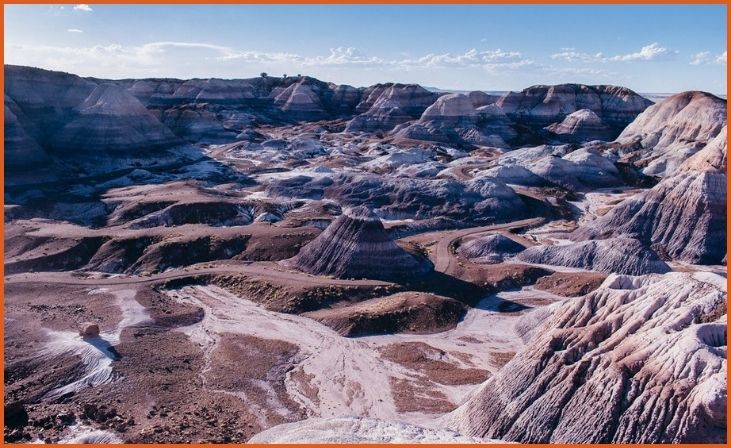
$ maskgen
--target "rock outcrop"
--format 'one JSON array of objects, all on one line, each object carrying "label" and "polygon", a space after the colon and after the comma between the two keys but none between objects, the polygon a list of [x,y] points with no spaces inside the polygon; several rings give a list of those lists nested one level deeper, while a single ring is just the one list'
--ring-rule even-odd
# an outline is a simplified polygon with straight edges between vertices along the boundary
[{"label": "rock outcrop", "polygon": [[706,92],[690,91],[674,95],[650,107],[640,115],[618,136],[617,141],[621,146],[619,152],[643,168],[644,174],[662,177],[672,175],[675,171],[686,159],[699,151],[720,133],[726,122],[726,101]]},{"label": "rock outcrop", "polygon": [[274,100],[274,104],[284,112],[311,120],[321,119],[327,116],[320,99],[310,86],[301,82],[291,85],[278,94]]},{"label": "rock outcrop", "polygon": [[718,275],[705,273],[670,273],[637,277],[610,275],[599,289],[585,296],[564,302],[552,313],[539,313],[534,334],[525,348],[448,417],[450,428],[467,435],[527,443],[726,443],[726,379],[726,280]]},{"label": "rock outcrop", "polygon": [[574,232],[573,239],[578,240],[607,237],[614,235],[632,235],[647,244],[651,244],[659,251],[666,254],[673,259],[702,264],[720,264],[726,253],[726,188],[727,150],[726,127],[723,127],[715,138],[702,150],[682,164],[675,175],[668,177],[652,188],[629,198],[617,205],[605,215]]},{"label": "rock outcrop", "polygon": [[90,322],[85,322],[80,325],[79,331],[79,335],[85,338],[93,338],[98,337],[100,333],[100,329],[98,324]]},{"label": "rock outcrop", "polygon": [[420,260],[397,245],[387,234],[379,218],[367,208],[362,206],[348,209],[315,239],[300,250],[296,256],[282,263],[314,275],[329,275],[340,278],[366,278],[388,280],[396,280],[415,279],[431,271],[433,267],[428,260]]},{"label": "rock outcrop", "polygon": [[635,239],[624,237],[603,240],[587,241],[571,244],[547,246],[535,246],[527,249],[517,255],[518,259],[525,262],[579,268],[607,273],[615,273],[629,275],[640,275],[652,273],[663,273],[671,271],[669,266],[660,259],[657,254]]},{"label": "rock outcrop", "polygon": [[380,84],[368,88],[364,93],[361,101],[357,106],[355,111],[359,114],[352,119],[345,128],[346,132],[383,132],[392,130],[397,125],[419,118],[426,108],[437,100],[438,94],[429,91],[418,85],[390,84]]},{"label": "rock outcrop", "polygon": [[612,129],[604,123],[600,117],[593,111],[589,109],[581,109],[566,116],[562,122],[553,124],[546,127],[546,129],[556,135],[564,141],[580,143],[592,140],[610,140],[612,136]]},{"label": "rock outcrop", "polygon": [[[510,140],[515,136],[515,132],[509,119],[496,107],[482,104],[490,102],[479,95],[468,96],[460,93],[442,95],[432,105],[428,107],[417,121],[395,131],[397,140],[414,140],[431,141],[462,146],[481,145],[499,147],[507,147],[506,140]],[[482,105],[478,110],[472,101],[473,96]]]},{"label": "rock outcrop", "polygon": [[571,145],[554,146],[542,145],[537,147],[519,149],[506,153],[497,160],[497,165],[480,173],[481,176],[493,176],[508,183],[529,186],[553,185],[573,190],[586,190],[611,187],[622,185],[622,179],[620,173],[614,163],[592,148],[582,148],[574,151]]},{"label": "rock outcrop", "polygon": [[457,250],[458,254],[474,262],[491,264],[501,262],[505,259],[525,250],[525,246],[506,236],[501,234],[494,234],[473,239],[461,245]]}]

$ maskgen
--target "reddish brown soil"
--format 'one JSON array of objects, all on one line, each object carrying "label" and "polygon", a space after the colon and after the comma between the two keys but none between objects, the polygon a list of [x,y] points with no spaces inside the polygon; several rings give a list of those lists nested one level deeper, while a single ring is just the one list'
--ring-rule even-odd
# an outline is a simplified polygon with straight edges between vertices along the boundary
[{"label": "reddish brown soil", "polygon": [[[257,338],[249,335],[223,334],[211,356],[210,370],[206,374],[208,388],[232,392],[245,391],[246,401],[255,405],[268,423],[274,425],[301,419],[305,417],[298,405],[289,398],[284,382],[286,373],[292,368],[292,359],[298,352],[297,346],[286,341]],[[276,400],[279,404],[280,409],[272,409],[271,400]],[[283,408],[290,413],[288,419],[281,415]],[[273,391],[276,397],[269,396],[269,391]],[[262,381],[266,383],[266,388],[260,385]]]},{"label": "reddish brown soil", "polygon": [[606,278],[607,274],[592,272],[556,272],[550,275],[541,278],[535,283],[535,288],[566,297],[575,297],[584,295],[598,288]]},{"label": "reddish brown soil", "polygon": [[263,223],[257,223],[240,227],[214,227],[203,225],[185,225],[172,228],[160,227],[145,229],[112,228],[94,229],[50,222],[43,223],[23,221],[9,225],[10,231],[5,237],[6,256],[5,274],[38,271],[63,271],[80,269],[113,273],[145,274],[159,272],[172,267],[182,267],[197,263],[219,260],[276,261],[292,257],[298,253],[299,249],[317,236],[321,231],[315,227],[289,228]]},{"label": "reddish brown soil", "polygon": [[534,284],[540,278],[547,275],[551,275],[552,271],[546,269],[519,263],[504,263],[492,265],[479,265],[460,258],[460,272],[457,273],[458,277],[468,282],[480,285],[496,290],[501,290],[518,288]]},{"label": "reddish brown soil", "polygon": [[455,409],[457,405],[453,403],[442,393],[431,388],[428,382],[421,379],[409,380],[391,377],[390,384],[395,405],[398,412],[421,412],[429,414],[441,414],[449,412]]},{"label": "reddish brown soil", "polygon": [[397,285],[379,286],[348,286],[320,284],[300,284],[284,279],[280,281],[272,279],[266,280],[251,276],[241,275],[219,275],[212,278],[211,282],[238,295],[260,303],[268,309],[274,311],[290,313],[300,313],[317,310],[343,301],[352,303],[372,298],[393,294],[402,288]]},{"label": "reddish brown soil", "polygon": [[[212,392],[202,386],[200,374],[204,365],[202,350],[174,327],[191,324],[202,317],[199,308],[179,304],[166,296],[149,289],[138,293],[138,300],[149,309],[154,322],[123,330],[120,344],[114,347],[120,356],[113,364],[117,382],[86,389],[53,402],[38,401],[49,390],[79,378],[82,372],[79,358],[73,355],[39,356],[46,341],[41,326],[62,330],[74,330],[80,321],[99,321],[102,330],[113,328],[118,323],[119,313],[108,294],[87,295],[87,288],[60,285],[12,284],[6,288],[6,330],[5,403],[21,401],[30,419],[20,428],[6,428],[6,435],[13,433],[17,441],[44,440],[54,442],[67,433],[68,426],[79,422],[94,428],[113,429],[124,441],[138,443],[243,442],[262,429],[257,412],[240,399],[222,392]],[[292,354],[290,344],[279,341],[226,339],[220,348],[221,352],[213,354],[212,375],[224,387],[233,385],[236,378],[256,378],[281,384],[280,372],[284,369],[283,359]],[[248,361],[232,366],[215,360],[227,358],[227,352],[236,350],[238,355],[249,354]],[[254,386],[252,396],[260,391]]]},{"label": "reddish brown soil", "polygon": [[466,307],[462,303],[452,299],[427,293],[411,292],[405,292],[389,296],[367,300],[362,302],[313,311],[303,315],[318,321],[332,328],[342,335],[347,336],[359,336],[377,334],[408,333],[416,333],[425,334],[439,332],[454,328],[466,311]]},{"label": "reddish brown soil", "polygon": [[421,373],[429,380],[440,384],[451,385],[478,384],[486,380],[489,376],[489,372],[485,370],[472,368],[461,368],[447,361],[448,357],[446,353],[425,343],[417,342],[403,342],[386,346],[381,349],[381,356],[389,360]]}]

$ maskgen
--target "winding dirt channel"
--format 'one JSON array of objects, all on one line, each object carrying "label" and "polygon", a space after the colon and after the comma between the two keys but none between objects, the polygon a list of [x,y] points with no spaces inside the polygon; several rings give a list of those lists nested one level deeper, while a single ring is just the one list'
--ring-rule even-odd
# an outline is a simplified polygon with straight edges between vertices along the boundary
[{"label": "winding dirt channel", "polygon": [[[471,309],[454,330],[430,335],[394,335],[345,338],[329,328],[309,318],[269,311],[251,301],[235,296],[217,286],[189,286],[167,293],[179,302],[203,307],[205,315],[201,322],[180,329],[205,352],[206,365],[200,374],[204,379],[203,386],[220,393],[206,381],[210,368],[211,356],[225,334],[247,335],[262,339],[281,340],[298,345],[299,350],[285,378],[286,393],[311,417],[363,416],[414,423],[427,424],[445,412],[412,412],[404,404],[402,394],[409,391],[415,395],[408,398],[442,403],[450,409],[458,405],[479,381],[469,384],[432,378],[433,373],[402,360],[400,351],[426,348],[427,359],[450,366],[454,373],[484,371],[487,376],[499,368],[524,344],[514,328],[517,319],[531,309],[520,306],[520,301],[526,299],[532,303],[552,303],[563,298],[529,288],[486,298],[475,308]],[[284,418],[290,411],[277,399],[276,394],[270,393],[269,405]],[[510,304],[520,311],[497,311],[498,304]],[[261,406],[253,400],[248,401],[245,390],[233,394],[255,406]]]}]

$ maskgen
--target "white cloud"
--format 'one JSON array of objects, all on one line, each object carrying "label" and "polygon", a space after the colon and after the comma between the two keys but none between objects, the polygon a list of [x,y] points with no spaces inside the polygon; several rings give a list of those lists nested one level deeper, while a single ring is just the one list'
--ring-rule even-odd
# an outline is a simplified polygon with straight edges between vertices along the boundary
[{"label": "white cloud", "polygon": [[727,52],[725,51],[717,56],[713,56],[710,51],[704,51],[696,53],[692,56],[690,64],[693,65],[707,65],[711,64],[722,65],[726,65],[727,55],[726,57]]},{"label": "white cloud", "polygon": [[711,59],[711,53],[708,51],[705,51],[697,53],[691,57],[693,58],[692,59],[690,63],[692,65],[696,65],[707,64]]},{"label": "white cloud", "polygon": [[592,53],[579,52],[572,48],[562,48],[560,52],[551,55],[551,59],[562,60],[569,62],[599,63],[616,62],[642,61],[663,60],[673,59],[678,53],[677,51],[668,49],[659,45],[658,43],[653,43],[643,47],[637,52],[606,57],[602,52]]},{"label": "white cloud", "polygon": [[646,61],[664,59],[670,59],[679,53],[661,46],[656,42],[642,47],[640,51],[623,55],[618,55],[609,59],[612,61],[640,61],[638,60]]},{"label": "white cloud", "polygon": [[267,52],[241,49],[202,42],[160,41],[134,46],[112,45],[99,45],[84,47],[45,46],[31,45],[10,45],[6,47],[6,59],[8,63],[36,66],[88,76],[107,77],[143,77],[170,76],[183,78],[216,76],[229,77],[252,76],[262,71],[273,72],[296,72],[333,76],[333,70],[376,70],[401,74],[408,72],[425,74],[445,70],[473,70],[472,75],[479,78],[481,73],[511,76],[515,74],[532,76],[540,73],[574,79],[578,77],[586,81],[593,77],[606,77],[613,73],[590,67],[555,66],[539,63],[515,51],[470,49],[462,53],[427,54],[422,56],[399,55],[391,58],[368,55],[352,47],[332,47],[327,54],[315,55],[305,55],[282,52]]},{"label": "white cloud", "polygon": [[83,33],[83,30],[74,28],[70,28],[65,31],[72,33]]},{"label": "white cloud", "polygon": [[473,48],[462,54],[453,54],[449,53],[441,54],[429,54],[417,59],[399,61],[399,65],[431,67],[443,67],[447,66],[451,67],[482,66],[520,62],[522,59],[521,53],[512,51],[507,52],[500,49],[492,50],[479,51]]},{"label": "white cloud", "polygon": [[605,58],[601,52],[593,54],[584,53],[575,51],[575,49],[571,48],[562,48],[562,51],[560,53],[552,54],[551,57],[553,59],[557,59],[564,60],[568,62],[605,62]]},{"label": "white cloud", "polygon": [[91,12],[94,10],[87,4],[78,4],[73,7],[73,10],[87,12]]},{"label": "white cloud", "polygon": [[237,51],[230,49],[223,51],[222,59],[251,61],[256,62],[265,61],[301,64],[303,66],[343,67],[384,68],[414,69],[421,68],[470,67],[497,67],[503,65],[507,66],[522,62],[521,54],[517,52],[508,52],[500,49],[480,51],[472,49],[460,54],[445,53],[441,54],[429,54],[418,57],[410,57],[404,56],[400,58],[388,59],[380,57],[366,55],[355,47],[340,47],[330,48],[328,56],[305,56],[287,53],[264,53],[252,51]]}]

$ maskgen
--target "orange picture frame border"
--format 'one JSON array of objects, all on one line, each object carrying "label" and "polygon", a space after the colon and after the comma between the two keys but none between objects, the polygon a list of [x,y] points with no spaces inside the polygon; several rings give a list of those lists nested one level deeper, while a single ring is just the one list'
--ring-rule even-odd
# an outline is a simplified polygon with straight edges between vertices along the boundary
[{"label": "orange picture frame border", "polygon": [[[240,0],[218,0],[211,2],[188,0],[171,1],[167,0],[148,1],[134,0],[119,0],[115,1],[104,0],[92,2],[96,5],[106,4],[111,5],[166,5],[196,4],[213,6],[238,4],[245,5],[403,5],[586,5],[700,5],[720,4],[726,5],[726,48],[729,44],[728,25],[730,16],[728,5],[731,0],[705,0],[696,2],[687,0],[646,0],[642,1],[614,0],[593,1],[583,0],[564,0],[560,1],[542,0],[510,0],[496,1],[474,0],[455,0],[451,1],[437,0],[321,0],[317,1],[301,0],[274,0],[262,1]],[[4,61],[5,15],[5,5],[39,4],[70,5],[79,3],[74,1],[52,1],[33,0],[29,1],[3,1],[3,7],[0,13],[3,45],[0,49]],[[0,326],[0,337],[3,341],[0,351],[4,367],[4,237],[0,242],[3,261],[0,297],[3,304],[0,314],[3,322]],[[469,444],[366,444],[366,446],[377,448],[406,447],[434,448],[448,446],[474,446]],[[263,447],[279,446],[291,448],[295,446],[310,448],[336,446],[357,447],[363,444],[252,444],[246,446]],[[0,191],[4,207],[4,125],[0,131],[3,148],[3,152],[0,158]],[[606,444],[529,444],[533,447],[565,447],[610,446]],[[157,446],[178,447],[206,447],[219,446],[212,444],[153,444]],[[677,444],[673,446],[704,448],[730,446],[721,444]],[[619,447],[656,447],[662,444],[610,444]],[[729,219],[728,198],[731,187],[727,184],[727,236],[729,229]],[[729,415],[727,402],[727,442],[729,441],[731,417]],[[145,448],[153,445],[147,444],[124,444],[125,447]],[[4,92],[4,69],[0,74],[0,86]],[[490,446],[511,447],[517,444],[490,444]],[[4,396],[4,368],[0,376],[2,382],[1,386]],[[68,446],[108,446],[103,444],[67,445]],[[728,93],[729,81],[727,65],[726,72],[726,85]],[[28,444],[7,444],[11,446],[25,446]],[[4,236],[4,219],[0,225]],[[0,414],[4,419],[4,407]],[[727,253],[730,246],[727,238]],[[4,120],[4,110],[0,114]],[[727,371],[727,391],[729,383]],[[730,282],[727,276],[727,289]],[[727,333],[730,326],[727,320]],[[2,445],[6,445],[3,437]]]}]

